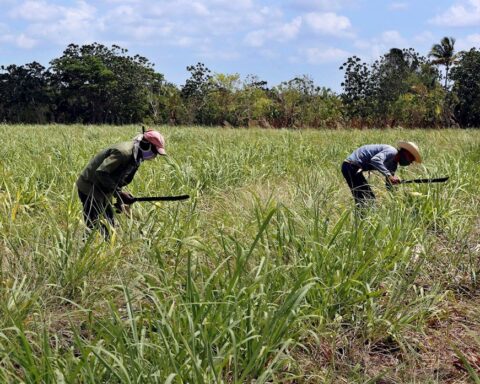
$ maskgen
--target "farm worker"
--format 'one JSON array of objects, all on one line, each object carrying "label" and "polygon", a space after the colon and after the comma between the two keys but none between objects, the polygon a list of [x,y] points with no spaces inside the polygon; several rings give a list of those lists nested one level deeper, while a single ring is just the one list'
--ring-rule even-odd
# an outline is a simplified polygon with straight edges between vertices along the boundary
[{"label": "farm worker", "polygon": [[164,137],[158,132],[154,130],[148,130],[142,134],[137,135],[133,140],[117,144],[103,150],[93,157],[82,172],[76,182],[79,197],[83,205],[83,214],[85,222],[88,228],[92,229],[99,225],[104,238],[109,239],[109,232],[107,226],[100,222],[101,215],[105,217],[110,224],[114,226],[114,218],[111,200],[114,195],[121,204],[122,210],[128,205],[133,204],[133,196],[121,189],[130,183],[142,162],[148,160],[152,160],[159,155],[166,155]]},{"label": "farm worker", "polygon": [[398,149],[386,144],[371,144],[362,146],[355,150],[342,164],[342,173],[352,193],[357,207],[363,207],[374,201],[375,196],[363,174],[364,171],[378,171],[385,176],[387,182],[387,186],[400,183],[400,179],[395,175],[398,165],[407,166],[413,162],[420,163],[422,160],[419,151],[418,146],[412,142],[401,141],[397,143]]}]

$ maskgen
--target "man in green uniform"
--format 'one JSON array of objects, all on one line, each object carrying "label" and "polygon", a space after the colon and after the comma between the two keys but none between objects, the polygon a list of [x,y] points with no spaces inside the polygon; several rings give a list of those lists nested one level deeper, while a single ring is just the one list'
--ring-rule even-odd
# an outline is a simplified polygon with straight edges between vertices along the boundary
[{"label": "man in green uniform", "polygon": [[110,237],[107,226],[99,221],[103,215],[110,224],[114,226],[114,215],[111,201],[114,196],[122,203],[122,207],[133,203],[133,196],[127,192],[122,191],[122,188],[131,182],[141,163],[146,160],[152,160],[158,155],[166,155],[164,138],[158,131],[148,130],[131,141],[119,143],[101,151],[90,161],[80,175],[76,183],[80,200],[83,205],[83,214],[85,222],[88,228],[92,229],[100,225],[100,229],[106,240]]}]

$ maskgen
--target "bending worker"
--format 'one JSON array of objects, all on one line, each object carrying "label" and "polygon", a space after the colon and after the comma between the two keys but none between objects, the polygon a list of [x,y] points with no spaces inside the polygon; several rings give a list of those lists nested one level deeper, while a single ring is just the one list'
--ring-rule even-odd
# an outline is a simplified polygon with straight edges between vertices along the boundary
[{"label": "bending worker", "polygon": [[104,216],[110,225],[114,226],[114,217],[112,205],[112,197],[116,197],[122,208],[133,203],[133,196],[127,192],[122,191],[122,188],[130,183],[142,162],[146,160],[151,160],[160,155],[166,155],[164,138],[158,131],[149,130],[137,136],[131,141],[119,143],[103,150],[93,157],[80,175],[76,183],[79,197],[83,205],[83,214],[85,222],[88,228],[92,229],[98,226],[106,239],[110,238],[107,226],[99,221]]},{"label": "bending worker", "polygon": [[363,174],[364,171],[379,171],[386,179],[387,185],[400,184],[400,179],[395,175],[398,165],[407,166],[414,162],[421,163],[422,160],[417,145],[412,142],[399,141],[397,149],[392,146],[383,144],[373,144],[361,146],[352,153],[342,164],[342,173],[352,193],[357,207],[363,207],[374,201],[375,196]]}]

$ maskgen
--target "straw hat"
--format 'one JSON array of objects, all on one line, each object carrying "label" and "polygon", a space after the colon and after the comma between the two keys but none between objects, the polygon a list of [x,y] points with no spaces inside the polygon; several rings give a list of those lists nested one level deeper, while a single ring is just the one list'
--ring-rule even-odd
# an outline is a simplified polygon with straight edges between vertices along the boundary
[{"label": "straw hat", "polygon": [[397,144],[399,148],[407,150],[410,153],[414,156],[415,160],[415,162],[420,163],[422,162],[418,147],[415,143],[411,142],[401,141]]}]

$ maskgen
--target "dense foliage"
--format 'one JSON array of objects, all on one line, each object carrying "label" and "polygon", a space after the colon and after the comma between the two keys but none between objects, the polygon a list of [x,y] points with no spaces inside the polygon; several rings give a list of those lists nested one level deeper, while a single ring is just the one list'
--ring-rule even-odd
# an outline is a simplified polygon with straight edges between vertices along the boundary
[{"label": "dense foliage", "polygon": [[452,71],[451,78],[454,82],[454,93],[458,96],[458,101],[455,106],[455,112],[462,126],[472,127],[476,127],[480,126],[480,51],[474,48],[467,52],[462,52],[457,66]]},{"label": "dense foliage", "polygon": [[422,127],[428,127],[445,125],[444,116],[444,102],[446,93],[439,83],[440,74],[436,68],[431,66],[429,62],[412,49],[406,49],[402,50],[393,48],[370,66],[355,55],[340,67],[345,71],[343,86],[345,92],[341,95],[345,112],[351,121],[360,125]]},{"label": "dense foliage", "polygon": [[432,46],[428,59],[412,49],[392,49],[370,65],[357,56],[350,57],[340,68],[344,73],[343,92],[339,95],[326,88],[317,86],[309,76],[295,77],[276,86],[268,86],[267,82],[250,75],[242,80],[238,74],[214,73],[202,63],[186,67],[191,76],[180,87],[165,80],[163,75],[155,71],[148,59],[139,55],[129,56],[127,50],[114,45],[110,48],[97,43],[81,46],[70,44],[61,57],[51,60],[49,69],[36,62],[21,66],[11,65],[0,67],[0,121],[11,123],[62,123],[123,124],[134,123],[220,125],[231,126],[292,127],[336,128],[344,126],[365,127],[384,127],[395,126],[414,127],[479,126],[478,69],[480,65],[480,54],[474,48],[469,52],[454,53],[455,39],[445,37],[440,43]]}]

